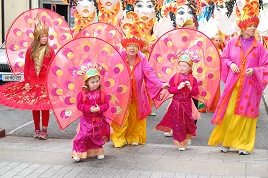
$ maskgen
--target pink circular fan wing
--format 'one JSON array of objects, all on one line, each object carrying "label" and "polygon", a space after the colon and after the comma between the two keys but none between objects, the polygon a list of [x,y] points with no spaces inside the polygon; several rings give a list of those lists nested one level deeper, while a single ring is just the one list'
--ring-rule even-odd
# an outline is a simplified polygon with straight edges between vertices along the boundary
[{"label": "pink circular fan wing", "polygon": [[117,49],[122,49],[121,40],[123,37],[122,33],[114,26],[110,24],[102,22],[97,22],[89,25],[83,29],[78,33],[77,38],[82,37],[96,37],[104,40],[114,46],[116,46]]},{"label": "pink circular fan wing", "polygon": [[60,15],[53,11],[48,9],[40,8],[35,8],[37,9],[32,9],[24,12],[17,17],[12,24],[9,29],[7,33],[6,40],[6,52],[9,64],[14,75],[16,75],[24,71],[25,56],[27,49],[30,45],[34,38],[33,34],[35,25],[35,19],[37,15],[41,21],[45,24],[45,26],[49,28],[49,43],[55,50],[55,51],[59,50],[61,46],[72,39],[71,31],[67,22]]},{"label": "pink circular fan wing", "polygon": [[101,39],[93,37],[82,37],[73,40],[64,45],[56,54],[49,68],[47,87],[49,96],[56,119],[61,129],[63,130],[73,122],[79,118],[82,114],[76,107],[76,98],[79,92],[81,92],[84,84],[82,77],[75,76],[76,72],[82,64],[89,62],[95,62],[102,66],[105,70],[104,76],[101,80],[101,84],[102,88],[109,97],[109,109],[105,112],[105,116],[109,119],[121,125],[122,125],[125,113],[128,103],[126,100],[130,94],[130,76],[123,60],[114,46]]},{"label": "pink circular fan wing", "polygon": [[[211,40],[207,36],[200,32],[192,29],[180,28],[168,32],[161,36],[155,44],[151,54],[150,53],[149,61],[153,66],[159,77],[164,81],[168,82],[175,73],[179,72],[177,60],[182,51],[189,50],[187,51],[192,51],[192,54],[196,54],[199,60],[193,62],[193,76],[197,79],[199,88],[199,95],[197,99],[205,104],[209,108],[211,105],[216,93],[220,80],[220,66],[221,64],[220,57],[216,48]],[[155,102],[156,107],[158,107],[165,101],[172,96],[166,91],[164,91],[159,98]]]}]

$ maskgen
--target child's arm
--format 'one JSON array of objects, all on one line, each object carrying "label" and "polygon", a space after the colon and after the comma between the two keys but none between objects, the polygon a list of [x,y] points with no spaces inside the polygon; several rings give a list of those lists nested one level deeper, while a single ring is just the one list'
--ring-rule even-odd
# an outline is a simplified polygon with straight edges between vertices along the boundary
[{"label": "child's arm", "polygon": [[109,100],[106,94],[102,92],[101,95],[104,95],[104,100],[102,104],[101,105],[97,105],[98,108],[99,106],[99,110],[96,112],[101,113],[102,113],[108,110],[109,106]]},{"label": "child's arm", "polygon": [[174,81],[175,79],[176,74],[170,79],[169,83],[170,87],[168,90],[169,93],[172,94],[178,94],[179,92],[178,85],[175,85]]},{"label": "child's arm", "polygon": [[77,105],[78,110],[79,110],[84,113],[91,113],[90,108],[93,106],[91,105],[85,104],[83,100],[83,94],[81,91],[77,96],[77,103],[76,101]]},{"label": "child's arm", "polygon": [[191,91],[191,95],[193,96],[197,96],[199,93],[198,84],[197,83],[197,79],[195,78],[193,78],[193,86],[190,87],[193,88],[189,91]]}]

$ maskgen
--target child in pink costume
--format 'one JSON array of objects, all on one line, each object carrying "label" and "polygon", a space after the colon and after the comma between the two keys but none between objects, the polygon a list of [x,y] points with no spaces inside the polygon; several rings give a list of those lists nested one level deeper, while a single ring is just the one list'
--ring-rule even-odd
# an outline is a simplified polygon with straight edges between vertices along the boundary
[{"label": "child in pink costume", "polygon": [[101,91],[100,80],[100,72],[96,69],[89,69],[82,78],[85,80],[85,87],[84,91],[80,92],[77,97],[77,108],[84,114],[80,118],[80,123],[78,128],[79,132],[75,137],[73,143],[73,147],[72,156],[75,161],[80,161],[80,159],[84,159],[88,157],[92,157],[97,156],[98,159],[104,159],[104,151],[103,146],[107,140],[109,142],[110,134],[110,128],[109,124],[106,120],[105,116],[103,114],[109,107],[109,102],[108,98],[105,93]]},{"label": "child in pink costume", "polygon": [[192,67],[193,63],[189,56],[185,53],[185,54],[180,56],[179,61],[179,66],[180,72],[175,74],[169,81],[170,88],[168,89],[169,93],[173,94],[172,101],[169,107],[167,112],[164,116],[162,120],[156,127],[156,129],[166,132],[171,130],[172,128],[173,132],[174,145],[178,147],[180,151],[185,151],[187,143],[187,140],[192,138],[196,136],[196,131],[197,127],[194,122],[194,118],[192,112],[192,96],[196,96],[199,94],[196,77],[195,79],[191,72]]}]

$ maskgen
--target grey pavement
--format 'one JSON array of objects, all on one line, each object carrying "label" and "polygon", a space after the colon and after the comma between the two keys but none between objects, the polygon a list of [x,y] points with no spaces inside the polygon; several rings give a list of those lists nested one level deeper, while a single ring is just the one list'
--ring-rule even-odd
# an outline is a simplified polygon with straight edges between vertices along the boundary
[{"label": "grey pavement", "polygon": [[97,177],[117,178],[121,177],[136,178],[206,178],[264,178],[268,177],[268,150],[264,149],[255,149],[254,152],[248,155],[238,155],[238,150],[232,150],[227,153],[221,153],[219,147],[199,146],[188,146],[186,151],[182,152],[172,145],[165,144],[148,144],[136,146],[126,146],[122,148],[114,148],[111,142],[107,143],[104,148],[105,150],[105,157],[102,161],[95,158],[89,158],[83,162],[75,163],[71,158],[71,139],[56,139],[40,140],[29,137],[6,136],[0,139],[0,178],[11,177],[17,178],[24,177],[34,178],[35,177],[63,177],[70,178],[75,177],[80,178],[88,177],[92,178]]}]

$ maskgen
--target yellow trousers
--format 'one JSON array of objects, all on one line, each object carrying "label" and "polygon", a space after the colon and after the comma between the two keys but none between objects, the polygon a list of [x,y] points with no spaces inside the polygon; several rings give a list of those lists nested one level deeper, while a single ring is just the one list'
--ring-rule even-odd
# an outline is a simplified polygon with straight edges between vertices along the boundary
[{"label": "yellow trousers", "polygon": [[111,134],[111,139],[113,142],[115,147],[123,147],[126,143],[129,144],[135,142],[139,144],[144,144],[146,141],[146,118],[142,119],[139,119],[137,113],[136,106],[135,102],[131,102],[131,103],[126,113],[124,121],[122,127],[117,124],[113,122],[111,124],[113,131]]},{"label": "yellow trousers", "polygon": [[221,125],[216,125],[209,139],[208,144],[212,146],[216,146],[221,143],[223,147],[231,147],[240,150],[245,150],[249,152],[252,152],[254,148],[255,139],[256,133],[256,127],[258,118],[252,118],[236,115],[234,114],[234,110],[236,102],[236,99],[238,95],[238,88],[236,85],[230,99]]}]

